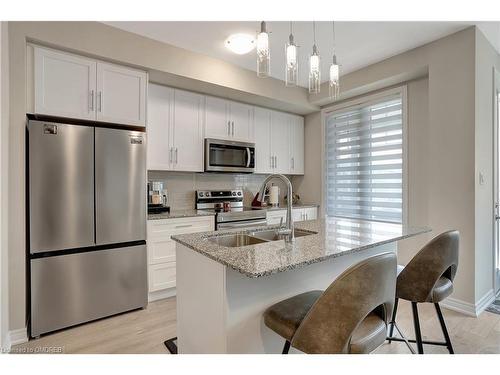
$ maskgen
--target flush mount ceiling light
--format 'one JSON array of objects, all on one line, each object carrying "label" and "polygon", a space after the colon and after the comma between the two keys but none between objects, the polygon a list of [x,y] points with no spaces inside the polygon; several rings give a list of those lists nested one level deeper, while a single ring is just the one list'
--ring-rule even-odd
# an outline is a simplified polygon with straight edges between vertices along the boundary
[{"label": "flush mount ceiling light", "polygon": [[238,34],[233,34],[228,37],[225,42],[225,46],[234,53],[241,55],[246,54],[253,50],[255,47],[255,38],[249,34],[237,33]]}]

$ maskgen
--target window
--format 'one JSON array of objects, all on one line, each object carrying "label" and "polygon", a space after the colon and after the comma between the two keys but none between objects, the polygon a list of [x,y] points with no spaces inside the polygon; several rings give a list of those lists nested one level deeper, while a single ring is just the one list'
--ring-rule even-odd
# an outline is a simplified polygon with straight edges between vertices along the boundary
[{"label": "window", "polygon": [[392,93],[371,100],[327,112],[325,118],[325,185],[326,215],[399,223],[403,223],[404,189],[403,173],[404,151],[404,117],[403,89],[398,89],[396,94]]}]

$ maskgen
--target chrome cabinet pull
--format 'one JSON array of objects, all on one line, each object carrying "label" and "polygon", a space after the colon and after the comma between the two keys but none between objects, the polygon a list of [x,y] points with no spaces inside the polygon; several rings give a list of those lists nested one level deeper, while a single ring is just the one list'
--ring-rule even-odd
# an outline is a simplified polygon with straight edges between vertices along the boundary
[{"label": "chrome cabinet pull", "polygon": [[274,156],[275,160],[275,163],[274,167],[277,168],[277,156]]},{"label": "chrome cabinet pull", "polygon": [[94,90],[91,90],[90,95],[90,110],[93,111],[94,111]]},{"label": "chrome cabinet pull", "polygon": [[172,154],[173,148],[171,147],[169,151],[169,162],[172,163]]},{"label": "chrome cabinet pull", "polygon": [[175,148],[175,164],[179,163],[178,162],[178,150],[179,149]]},{"label": "chrome cabinet pull", "polygon": [[102,93],[100,90],[98,93],[98,100],[99,104],[98,109],[99,112],[102,112]]},{"label": "chrome cabinet pull", "polygon": [[234,120],[232,123],[232,136],[234,136]]},{"label": "chrome cabinet pull", "polygon": [[230,121],[228,121],[228,137],[230,134]]},{"label": "chrome cabinet pull", "polygon": [[186,228],[194,226],[191,224],[187,224],[185,225],[179,225],[175,226],[175,229]]}]

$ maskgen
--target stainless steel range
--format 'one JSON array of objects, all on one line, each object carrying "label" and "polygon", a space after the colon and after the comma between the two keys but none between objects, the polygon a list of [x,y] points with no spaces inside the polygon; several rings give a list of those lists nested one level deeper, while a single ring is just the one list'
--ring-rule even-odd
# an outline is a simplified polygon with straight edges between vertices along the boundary
[{"label": "stainless steel range", "polygon": [[196,209],[201,210],[210,210],[216,213],[216,230],[234,228],[240,228],[267,225],[266,216],[266,210],[258,208],[249,207],[245,207],[243,203],[243,190],[236,189],[236,190],[199,191],[196,191]]}]

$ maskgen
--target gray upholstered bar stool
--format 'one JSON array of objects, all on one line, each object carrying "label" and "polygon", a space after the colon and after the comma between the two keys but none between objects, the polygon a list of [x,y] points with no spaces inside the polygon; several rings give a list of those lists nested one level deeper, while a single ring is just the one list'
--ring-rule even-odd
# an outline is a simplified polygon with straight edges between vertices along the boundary
[{"label": "gray upholstered bar stool", "polygon": [[[391,322],[388,341],[405,341],[412,352],[413,350],[408,342],[417,343],[418,354],[423,354],[423,344],[446,346],[450,354],[454,353],[452,345],[439,304],[443,300],[453,292],[453,282],[458,266],[459,232],[454,229],[440,234],[425,245],[412,259],[405,267],[398,266],[398,272],[395,305]],[[422,340],[417,303],[433,303],[435,307],[445,340],[445,342],[426,341]],[[415,340],[407,340],[397,327],[396,320],[397,307],[399,299],[411,301],[412,307],[415,335]],[[401,334],[402,338],[393,338],[394,327]]]},{"label": "gray upholstered bar stool", "polygon": [[291,346],[306,353],[368,353],[376,349],[385,341],[388,323],[393,309],[395,292],[397,263],[395,253],[385,253],[367,259],[351,267],[340,275],[325,291],[310,291],[284,300],[268,308],[264,314],[264,321],[267,326],[286,340],[282,354],[287,354]]}]

